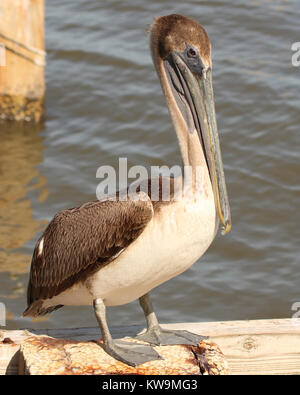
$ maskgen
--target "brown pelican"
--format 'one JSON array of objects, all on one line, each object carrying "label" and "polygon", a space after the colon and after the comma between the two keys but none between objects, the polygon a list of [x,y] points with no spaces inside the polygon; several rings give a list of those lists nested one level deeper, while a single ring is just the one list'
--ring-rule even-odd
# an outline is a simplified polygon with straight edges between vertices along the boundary
[{"label": "brown pelican", "polygon": [[[185,271],[203,255],[215,237],[220,222],[225,234],[231,229],[231,222],[216,122],[212,85],[211,45],[207,33],[197,21],[179,15],[157,17],[151,27],[151,49],[153,60],[162,88],[179,142],[184,165],[192,168],[192,194],[181,199],[173,199],[179,179],[169,179],[173,189],[170,201],[164,201],[161,195],[157,202],[141,190],[137,190],[135,195],[126,201],[108,199],[87,203],[79,207],[62,211],[56,214],[38,241],[33,254],[28,289],[28,306],[24,313],[25,316],[36,316],[48,313],[65,305],[93,305],[102,334],[104,350],[117,359],[133,366],[159,357],[150,344],[193,344],[198,342],[202,337],[185,331],[168,331],[160,327],[150,301],[149,292],[155,287]],[[145,314],[147,331],[137,337],[146,343],[139,344],[112,338],[106,320],[106,306],[126,304],[138,298]],[[203,190],[196,189],[196,168],[203,167]],[[162,177],[158,185],[162,188]],[[151,185],[151,179],[146,182]]]}]

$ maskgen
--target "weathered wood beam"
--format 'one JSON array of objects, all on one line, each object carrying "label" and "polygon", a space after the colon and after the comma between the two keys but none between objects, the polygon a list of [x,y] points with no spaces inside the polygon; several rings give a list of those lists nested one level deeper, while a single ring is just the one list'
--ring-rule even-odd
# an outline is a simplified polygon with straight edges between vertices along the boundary
[{"label": "weathered wood beam", "polygon": [[[216,343],[222,351],[229,364],[230,374],[300,374],[300,319],[275,319],[272,320],[234,321],[199,323],[171,324],[162,326],[167,328],[184,329],[197,333],[210,336],[210,340]],[[0,331],[0,343],[6,338],[6,343],[0,345],[0,374],[17,374],[19,360],[18,351],[22,342],[32,334],[41,335],[47,335],[59,339],[77,340],[84,341],[100,338],[99,328],[58,329],[31,331]],[[132,336],[143,329],[139,326],[130,326],[132,327],[112,328],[113,337]],[[9,345],[9,338],[13,342]]]},{"label": "weathered wood beam", "polygon": [[[60,339],[46,336],[33,336],[28,338],[21,344],[20,353],[19,374],[40,375],[120,375],[128,374],[149,375],[221,375],[228,374],[228,364],[222,352],[216,344],[207,340],[203,340],[199,344],[194,346],[182,345],[177,345],[155,346],[154,349],[162,358],[143,363],[135,367],[130,366],[118,361],[105,352],[101,346],[101,342],[89,341],[80,341]],[[132,343],[138,343],[142,344],[144,343],[130,337],[125,339]]]}]

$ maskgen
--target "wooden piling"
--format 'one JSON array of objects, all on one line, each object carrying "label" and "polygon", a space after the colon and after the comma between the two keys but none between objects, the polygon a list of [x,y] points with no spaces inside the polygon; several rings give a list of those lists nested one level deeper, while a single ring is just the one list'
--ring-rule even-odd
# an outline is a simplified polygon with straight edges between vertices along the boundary
[{"label": "wooden piling", "polygon": [[43,118],[45,85],[44,78],[45,57],[44,44],[44,0],[1,0],[0,5],[0,119],[23,121],[21,120],[38,122]]}]

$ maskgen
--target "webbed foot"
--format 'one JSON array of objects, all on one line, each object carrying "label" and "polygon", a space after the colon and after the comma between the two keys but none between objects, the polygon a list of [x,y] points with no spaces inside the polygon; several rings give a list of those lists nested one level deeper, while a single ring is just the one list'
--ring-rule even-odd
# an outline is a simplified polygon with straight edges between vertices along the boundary
[{"label": "webbed foot", "polygon": [[169,330],[161,328],[160,325],[149,328],[146,332],[136,336],[137,339],[156,345],[178,345],[182,344],[193,345],[197,345],[199,342],[208,338],[207,336],[203,336],[189,332],[185,330]]},{"label": "webbed foot", "polygon": [[121,339],[115,339],[107,345],[102,344],[103,349],[110,355],[114,358],[130,366],[136,367],[136,366],[152,360],[158,360],[163,358],[149,345],[145,344],[139,344],[131,342],[127,342]]}]

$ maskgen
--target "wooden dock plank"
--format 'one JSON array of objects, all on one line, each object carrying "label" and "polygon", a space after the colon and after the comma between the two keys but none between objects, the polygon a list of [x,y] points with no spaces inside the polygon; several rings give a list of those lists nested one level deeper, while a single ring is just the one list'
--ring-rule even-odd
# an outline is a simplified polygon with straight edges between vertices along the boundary
[{"label": "wooden dock plank", "polygon": [[[197,333],[210,336],[211,340],[218,344],[228,361],[230,372],[234,374],[300,374],[300,319],[275,319],[273,320],[231,321],[219,322],[191,323],[161,325],[167,328],[184,329]],[[0,331],[0,343],[5,338],[10,338],[14,344],[0,344],[0,374],[18,374],[18,351],[20,343],[28,336],[44,334],[53,337],[85,341],[99,338],[99,328],[75,328],[28,331],[21,330],[17,331]],[[133,336],[143,328],[139,326],[112,328],[113,337]]]},{"label": "wooden dock plank", "polygon": [[[203,339],[198,346],[175,345],[155,346],[154,349],[162,358],[146,362],[135,367],[130,366],[118,361],[105,352],[95,341],[81,341],[61,339],[41,335],[28,338],[21,344],[20,353],[20,357],[19,374],[35,375],[116,375],[132,374],[144,375],[228,375],[228,364],[223,354],[215,343]],[[126,338],[129,342],[142,344],[144,343],[132,338]]]}]

